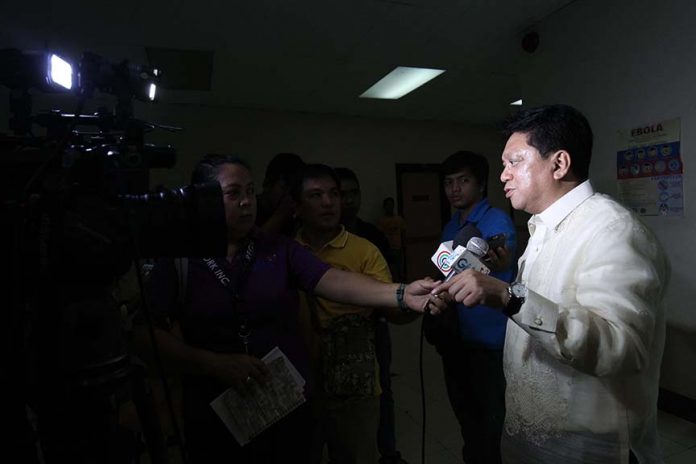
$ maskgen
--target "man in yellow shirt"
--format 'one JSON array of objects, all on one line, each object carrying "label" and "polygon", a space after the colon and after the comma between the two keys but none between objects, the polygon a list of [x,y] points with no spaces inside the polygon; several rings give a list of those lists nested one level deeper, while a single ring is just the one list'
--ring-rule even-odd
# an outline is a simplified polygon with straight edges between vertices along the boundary
[{"label": "man in yellow shirt", "polygon": [[[301,313],[311,314],[311,344],[317,348],[317,386],[313,462],[320,462],[324,445],[328,445],[330,461],[353,463],[370,463],[378,461],[375,441],[379,420],[379,374],[374,345],[374,325],[377,314],[386,316],[390,322],[407,323],[417,318],[417,313],[343,305],[307,294],[302,302],[308,310]],[[340,223],[341,198],[338,179],[332,169],[324,165],[307,165],[304,171],[301,182],[295,190],[295,197],[302,226],[297,235],[297,240],[326,262],[337,268],[361,273],[384,282],[391,282],[391,277],[387,263],[377,248],[367,240],[347,232]]]}]

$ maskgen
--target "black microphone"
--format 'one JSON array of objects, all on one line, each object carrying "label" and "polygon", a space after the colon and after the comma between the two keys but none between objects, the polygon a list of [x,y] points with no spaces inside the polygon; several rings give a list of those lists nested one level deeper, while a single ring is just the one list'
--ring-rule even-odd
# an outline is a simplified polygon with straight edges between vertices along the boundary
[{"label": "black microphone", "polygon": [[473,224],[467,224],[458,232],[453,240],[452,247],[454,250],[459,246],[466,247],[470,239],[474,237],[482,237],[481,231]]}]

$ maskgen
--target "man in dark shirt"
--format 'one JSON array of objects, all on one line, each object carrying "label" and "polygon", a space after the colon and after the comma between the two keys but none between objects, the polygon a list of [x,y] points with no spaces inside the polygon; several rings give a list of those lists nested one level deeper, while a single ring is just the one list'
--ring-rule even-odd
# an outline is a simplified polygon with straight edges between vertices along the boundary
[{"label": "man in dark shirt", "polygon": [[[405,463],[396,447],[394,408],[393,393],[391,389],[391,367],[392,351],[389,324],[383,316],[376,321],[375,332],[375,350],[380,369],[380,382],[382,389],[382,393],[380,397],[380,419],[377,439],[381,464],[394,463]],[[339,179],[342,198],[341,211],[341,221],[347,230],[372,242],[380,251],[388,263],[392,266],[392,255],[388,240],[384,234],[376,226],[361,219],[358,215],[361,204],[361,194],[360,185],[356,175],[353,171],[347,168],[336,168],[335,172]]]},{"label": "man in dark shirt", "polygon": [[269,163],[266,169],[263,185],[263,191],[258,195],[256,224],[267,232],[278,233],[292,238],[297,230],[295,216],[296,204],[289,194],[290,189],[298,181],[298,177],[304,166],[304,162],[298,155],[291,153],[278,153]]},{"label": "man in dark shirt", "polygon": [[358,215],[361,207],[361,193],[360,184],[355,173],[351,170],[347,168],[335,168],[335,172],[339,179],[342,198],[341,209],[341,221],[345,228],[350,232],[367,239],[375,245],[380,251],[389,264],[391,261],[391,252],[387,236],[374,225],[361,219]]}]

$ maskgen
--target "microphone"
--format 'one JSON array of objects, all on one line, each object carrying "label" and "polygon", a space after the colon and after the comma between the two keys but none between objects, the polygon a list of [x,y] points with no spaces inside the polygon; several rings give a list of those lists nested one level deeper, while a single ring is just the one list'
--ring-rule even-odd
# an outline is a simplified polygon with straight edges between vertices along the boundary
[{"label": "microphone", "polygon": [[486,240],[479,236],[475,236],[470,239],[467,243],[466,248],[473,253],[476,257],[481,258],[485,257],[489,250],[489,245]]},{"label": "microphone", "polygon": [[455,249],[460,246],[465,247],[471,238],[476,237],[482,237],[482,233],[475,225],[471,224],[467,224],[457,233],[452,243],[453,243],[452,248]]},{"label": "microphone", "polygon": [[446,276],[445,280],[449,280],[455,275],[466,269],[471,268],[479,272],[486,274],[490,274],[490,269],[482,263],[481,258],[485,256],[488,251],[488,243],[481,237],[481,233],[476,226],[469,224],[460,230],[454,240],[442,243],[436,251],[431,260],[442,273]]},{"label": "microphone", "polygon": [[440,272],[447,276],[451,270],[452,265],[461,253],[469,240],[473,237],[481,237],[481,232],[474,224],[467,224],[458,232],[453,240],[441,243],[431,259]]},{"label": "microphone", "polygon": [[488,245],[486,241],[480,237],[472,237],[467,243],[466,247],[456,257],[451,266],[451,270],[444,280],[446,281],[450,279],[455,275],[467,269],[473,269],[486,275],[490,273],[490,269],[480,260],[488,253]]}]

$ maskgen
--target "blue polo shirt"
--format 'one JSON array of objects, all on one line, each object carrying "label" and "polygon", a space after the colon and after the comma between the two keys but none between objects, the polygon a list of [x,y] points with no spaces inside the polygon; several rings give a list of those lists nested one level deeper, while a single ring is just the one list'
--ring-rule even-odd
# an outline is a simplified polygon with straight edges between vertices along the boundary
[{"label": "blue polo shirt", "polygon": [[[467,307],[461,304],[457,304],[460,337],[464,343],[494,349],[503,349],[507,318],[500,310],[482,305]],[[517,239],[515,227],[509,215],[502,210],[491,206],[487,199],[485,198],[477,203],[472,211],[464,221],[460,223],[461,213],[458,209],[443,229],[442,241],[453,240],[461,228],[469,224],[475,225],[481,232],[485,240],[499,233],[505,233],[507,238],[506,245],[511,254],[515,256]],[[510,268],[500,272],[490,272],[492,276],[510,283],[514,279],[515,263],[512,259]]]}]

